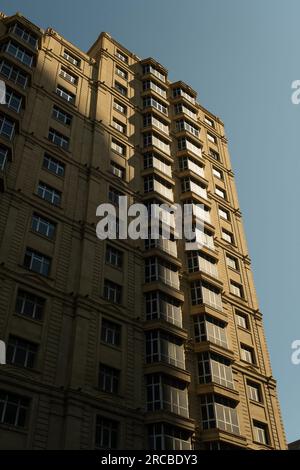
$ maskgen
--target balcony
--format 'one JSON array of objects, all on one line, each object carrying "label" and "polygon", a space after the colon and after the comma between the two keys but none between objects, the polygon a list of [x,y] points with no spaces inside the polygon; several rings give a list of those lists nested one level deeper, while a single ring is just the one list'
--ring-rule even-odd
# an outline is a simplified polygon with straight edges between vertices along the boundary
[{"label": "balcony", "polygon": [[163,180],[159,179],[158,178],[151,175],[150,176],[144,177],[144,193],[155,192],[173,202],[174,200],[173,192],[172,188],[169,187],[164,184]]},{"label": "balcony", "polygon": [[176,132],[180,132],[185,131],[189,133],[194,137],[199,138],[199,129],[193,126],[186,121],[184,120],[180,120],[176,122]]},{"label": "balcony", "polygon": [[184,348],[183,344],[181,340],[165,333],[161,331],[150,331],[146,333],[146,363],[162,362],[180,369],[185,369],[185,357]]},{"label": "balcony", "polygon": [[176,266],[170,263],[164,261],[156,257],[152,257],[145,260],[145,282],[147,283],[159,281],[175,289],[179,290],[180,284],[178,271]]},{"label": "balcony", "polygon": [[153,133],[149,133],[144,135],[144,148],[150,147],[154,146],[153,147],[158,149],[167,155],[170,156],[170,144],[167,142],[161,139],[154,134]]},{"label": "balcony", "polygon": [[171,240],[163,238],[156,239],[152,239],[148,238],[150,239],[145,240],[145,249],[149,249],[158,248],[163,251],[177,258],[177,245],[176,241]]},{"label": "balcony", "polygon": [[154,155],[150,154],[146,154],[144,157],[144,169],[153,168],[158,170],[165,175],[171,178],[172,176],[172,169],[171,165],[166,163],[161,159],[160,159]]}]

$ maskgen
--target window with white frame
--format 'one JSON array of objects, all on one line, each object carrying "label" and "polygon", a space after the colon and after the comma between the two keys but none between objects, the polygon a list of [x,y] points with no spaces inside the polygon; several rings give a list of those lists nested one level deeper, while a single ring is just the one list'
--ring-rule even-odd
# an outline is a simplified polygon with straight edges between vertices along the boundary
[{"label": "window with white frame", "polygon": [[230,389],[234,389],[234,384],[231,363],[228,359],[220,355],[210,352],[206,352],[199,353],[198,358],[198,376],[200,384],[212,383],[216,383]]},{"label": "window with white frame", "polygon": [[66,101],[71,104],[74,104],[75,102],[76,96],[72,93],[60,85],[57,85],[56,90],[56,94],[60,97]]},{"label": "window with white frame", "polygon": [[237,325],[242,328],[247,329],[249,329],[249,321],[247,315],[239,311],[236,311],[236,317]]},{"label": "window with white frame", "polygon": [[127,64],[128,62],[128,56],[126,55],[118,49],[117,49],[115,53],[115,55],[118,59]]},{"label": "window with white frame", "polygon": [[120,346],[121,342],[121,325],[110,320],[103,318],[101,324],[101,341],[102,341],[107,344],[115,346]]},{"label": "window with white frame", "polygon": [[152,90],[164,98],[166,98],[167,95],[166,90],[153,81],[151,80],[145,80],[147,81],[143,81],[143,89],[144,91],[150,89]]},{"label": "window with white frame", "polygon": [[113,105],[114,109],[121,113],[125,115],[127,114],[127,108],[124,104],[119,102],[120,101],[114,100]]},{"label": "window with white frame", "polygon": [[125,168],[119,165],[113,161],[111,161],[111,169],[114,176],[116,176],[121,179],[125,179]]},{"label": "window with white frame", "polygon": [[239,270],[239,264],[237,258],[234,257],[228,254],[226,254],[226,262],[227,266],[235,270]]},{"label": "window with white frame", "polygon": [[52,128],[49,129],[48,139],[54,144],[64,149],[64,150],[68,150],[70,141],[69,137],[66,136],[62,134],[56,130]]},{"label": "window with white frame", "polygon": [[182,326],[182,314],[180,302],[176,299],[160,291],[152,291],[145,294],[145,306],[146,318],[147,320],[162,319],[177,326],[181,328]]},{"label": "window with white frame", "polygon": [[115,188],[111,186],[109,186],[108,197],[109,201],[114,204],[117,205],[119,204],[119,197],[124,196],[124,193],[123,193]]},{"label": "window with white frame", "polygon": [[110,366],[100,363],[99,368],[99,389],[103,392],[111,393],[116,394],[119,392],[120,374],[120,370],[114,368]]},{"label": "window with white frame", "polygon": [[63,177],[65,172],[65,165],[57,159],[53,157],[46,153],[45,152],[43,159],[43,168],[58,176],[59,176]]},{"label": "window with white frame", "polygon": [[116,74],[125,80],[129,79],[128,78],[128,74],[127,71],[126,71],[120,67],[118,66],[116,66]]},{"label": "window with white frame", "polygon": [[118,141],[114,139],[112,139],[111,144],[111,149],[117,153],[123,156],[127,155],[126,154],[126,146]]},{"label": "window with white frame", "polygon": [[105,279],[104,282],[104,289],[103,294],[105,299],[114,303],[121,304],[122,296],[122,286],[114,282],[107,279]]},{"label": "window with white frame", "polygon": [[6,167],[9,157],[10,152],[8,148],[2,145],[0,145],[0,171],[4,171]]},{"label": "window with white frame", "polygon": [[254,352],[253,348],[250,347],[245,345],[241,344],[241,359],[251,364],[253,364],[255,363]]},{"label": "window with white frame", "polygon": [[174,265],[162,259],[155,257],[150,257],[145,260],[145,281],[146,283],[158,281],[162,282],[165,284],[169,285],[174,288],[179,289],[179,281],[178,268]]},{"label": "window with white frame", "polygon": [[7,346],[6,357],[8,364],[12,364],[17,366],[31,369],[35,367],[35,365],[38,348],[36,344],[21,338],[15,337],[17,336],[10,335]]},{"label": "window with white frame", "polygon": [[200,404],[202,419],[202,425],[203,429],[212,429],[216,428],[238,435],[240,434],[239,428],[238,417],[236,406],[236,402],[233,401],[225,397],[222,397],[218,395],[209,394],[207,395],[202,395],[200,398]]},{"label": "window with white frame", "polygon": [[188,132],[197,137],[199,137],[199,128],[194,125],[188,121],[184,119],[182,119],[177,121],[176,122],[175,127],[177,131],[182,131],[184,130]]},{"label": "window with white frame", "polygon": [[158,330],[154,330],[146,332],[146,363],[164,362],[172,365],[179,368],[184,369],[185,367],[185,356],[183,343],[181,339]]},{"label": "window with white frame", "polygon": [[221,179],[222,181],[223,177],[223,172],[220,170],[214,167],[213,168],[213,175],[219,179]]},{"label": "window with white frame", "polygon": [[193,104],[195,104],[195,97],[183,89],[179,87],[177,87],[173,89],[173,98],[182,97],[186,99],[188,101]]},{"label": "window with white frame", "polygon": [[268,429],[266,424],[260,422],[254,421],[253,424],[254,437],[254,441],[264,445],[268,445],[269,444],[268,439]]},{"label": "window with white frame", "polygon": [[189,417],[188,402],[188,396],[186,383],[171,377],[166,376],[159,374],[154,374],[146,376],[147,412],[162,410],[168,411],[185,417]]},{"label": "window with white frame", "polygon": [[43,216],[40,215],[34,212],[32,216],[31,227],[33,231],[42,235],[50,239],[54,238],[56,228],[56,224],[47,219]]},{"label": "window with white frame", "polygon": [[248,396],[250,400],[254,401],[258,403],[262,402],[261,395],[261,388],[259,384],[249,381],[247,381]]},{"label": "window with white frame", "polygon": [[66,60],[77,67],[80,67],[80,63],[81,63],[80,59],[79,59],[74,55],[68,51],[69,50],[64,49],[63,56]]},{"label": "window with white frame", "polygon": [[214,123],[212,119],[208,118],[206,115],[204,118],[205,123],[209,125],[210,127],[214,127]]},{"label": "window with white frame", "polygon": [[97,415],[96,419],[95,440],[95,448],[99,450],[109,450],[118,448],[118,434],[119,424],[117,421],[104,417]]},{"label": "window with white frame", "polygon": [[28,419],[28,413],[29,409],[30,401],[27,397],[25,397],[1,390],[0,391],[0,423],[6,425],[22,428],[26,427]]},{"label": "window with white frame", "polygon": [[230,216],[228,211],[221,207],[219,207],[219,211],[218,209],[219,215],[220,217],[226,220],[230,220]]},{"label": "window with white frame", "polygon": [[213,158],[214,160],[219,161],[220,161],[220,156],[218,152],[213,149],[209,148],[209,156]]},{"label": "window with white frame", "polygon": [[209,133],[207,133],[207,139],[211,142],[215,144],[216,144],[216,137]]},{"label": "window with white frame", "polygon": [[176,103],[174,106],[175,114],[185,114],[191,118],[195,120],[197,120],[197,114],[190,108],[181,103]]},{"label": "window with white frame", "polygon": [[234,295],[238,297],[242,298],[244,297],[243,286],[233,281],[230,281],[230,292]]},{"label": "window with white frame", "polygon": [[126,134],[126,125],[115,118],[113,116],[112,124],[114,128],[123,134]]},{"label": "window with white frame", "polygon": [[120,250],[111,245],[107,245],[106,250],[106,254],[105,259],[106,263],[111,265],[115,267],[121,268],[123,264],[123,252]]},{"label": "window with white frame", "polygon": [[144,154],[144,169],[151,168],[155,168],[159,170],[164,174],[171,177],[172,175],[172,167],[170,163],[159,155],[152,152],[149,152]]},{"label": "window with white frame", "polygon": [[191,450],[192,448],[191,437],[191,433],[181,428],[177,427],[164,423],[156,423],[148,426],[149,444],[149,450]]},{"label": "window with white frame", "polygon": [[78,81],[78,77],[70,72],[69,70],[63,67],[61,67],[59,72],[59,76],[61,77],[73,85],[76,85]]},{"label": "window with white frame", "polygon": [[233,234],[224,229],[222,229],[222,239],[229,243],[233,244],[234,242]]},{"label": "window with white frame", "polygon": [[191,283],[191,295],[192,305],[200,305],[205,304],[209,305],[218,310],[222,310],[222,299],[220,289],[204,281],[196,280]]},{"label": "window with white frame", "polygon": [[208,341],[218,345],[225,348],[228,348],[228,344],[226,332],[226,325],[224,322],[209,315],[197,315],[194,319],[194,323],[195,341],[198,342]]},{"label": "window with white frame", "polygon": [[51,263],[51,259],[49,257],[42,254],[29,248],[27,248],[25,253],[24,260],[24,267],[39,274],[46,276],[49,276],[50,272]]},{"label": "window with white frame", "polygon": [[165,122],[160,119],[158,119],[155,115],[151,114],[145,114],[143,120],[144,127],[152,126],[155,127],[163,132],[167,135],[169,135],[169,126]]},{"label": "window with white frame", "polygon": [[188,263],[188,268],[189,272],[204,272],[212,276],[217,278],[218,276],[217,262],[214,258],[202,252],[196,251],[190,251],[187,253]]},{"label": "window with white frame", "polygon": [[216,186],[215,190],[215,194],[217,195],[223,199],[227,199],[226,195],[226,191],[223,189],[217,186]]},{"label": "window with white frame", "polygon": [[43,182],[39,182],[37,191],[37,195],[46,201],[52,204],[57,206],[61,204],[61,200],[62,194],[61,192],[57,190]]},{"label": "window with white frame", "polygon": [[160,71],[152,65],[150,64],[146,64],[144,65],[143,66],[143,74],[145,75],[149,73],[157,77],[158,78],[163,82],[167,81],[166,80],[166,78],[165,74]]},{"label": "window with white frame", "polygon": [[162,113],[166,115],[168,115],[168,110],[165,104],[158,100],[150,96],[149,97],[145,97],[143,100],[143,108],[152,107],[156,109]]},{"label": "window with white frame", "polygon": [[18,289],[15,308],[15,313],[30,318],[34,320],[41,321],[43,317],[44,310],[45,304],[45,299],[38,296],[29,292],[27,292],[22,289]]}]

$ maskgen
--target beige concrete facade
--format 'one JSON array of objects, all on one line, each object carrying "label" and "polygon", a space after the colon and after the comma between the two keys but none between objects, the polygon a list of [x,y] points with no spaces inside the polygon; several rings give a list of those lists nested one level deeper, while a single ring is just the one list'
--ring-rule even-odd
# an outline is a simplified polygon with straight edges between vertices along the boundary
[{"label": "beige concrete facade", "polygon": [[[102,33],[86,55],[51,28],[43,31],[18,13],[13,17],[0,16],[0,78],[6,82],[8,101],[0,110],[0,337],[7,345],[7,365],[0,366],[0,449],[83,449],[106,448],[133,449],[213,449],[237,447],[247,449],[286,449],[286,442],[259,309],[256,296],[223,122],[196,102],[196,92],[183,82],[170,83],[165,68],[150,58],[142,60],[119,44],[106,33]],[[101,203],[115,200],[120,195],[128,195],[130,202],[192,202],[204,205],[205,246],[188,254],[182,241],[165,241],[157,244],[131,240],[101,241],[96,238],[96,208]]]}]

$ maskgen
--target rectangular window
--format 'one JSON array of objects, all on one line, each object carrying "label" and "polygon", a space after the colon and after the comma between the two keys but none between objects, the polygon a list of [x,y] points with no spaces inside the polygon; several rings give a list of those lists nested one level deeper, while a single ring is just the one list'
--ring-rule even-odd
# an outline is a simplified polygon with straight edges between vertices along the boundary
[{"label": "rectangular window", "polygon": [[69,147],[70,139],[64,135],[52,128],[49,129],[48,139],[54,144],[64,149],[64,150],[68,150]]},{"label": "rectangular window", "polygon": [[208,395],[204,395],[200,397],[201,409],[202,421],[202,425],[203,429],[212,429],[216,428],[238,435],[240,434],[239,429],[238,416],[237,414],[236,403],[229,399],[225,397],[210,394]]},{"label": "rectangular window", "polygon": [[150,64],[146,64],[144,65],[143,66],[143,73],[144,75],[149,74],[149,73],[154,75],[154,76],[158,78],[163,82],[167,81],[166,80],[166,76],[157,69]]},{"label": "rectangular window", "polygon": [[104,297],[105,299],[114,303],[120,304],[121,302],[122,292],[122,288],[120,285],[113,282],[109,280],[105,279],[104,282]]},{"label": "rectangular window", "polygon": [[189,416],[188,403],[188,397],[186,383],[176,379],[158,374],[151,375],[148,375],[146,379],[147,405],[147,411],[165,410],[178,415],[187,417]]},{"label": "rectangular window", "polygon": [[128,72],[123,69],[117,66],[116,67],[116,74],[121,77],[125,80],[129,79],[128,78]]},{"label": "rectangular window", "polygon": [[10,336],[8,341],[7,350],[7,363],[11,364],[26,368],[34,368],[38,349],[38,346],[34,343],[14,336]]},{"label": "rectangular window", "polygon": [[209,156],[213,158],[214,160],[219,161],[220,161],[220,157],[219,153],[214,150],[210,148],[209,149]]},{"label": "rectangular window", "polygon": [[10,154],[9,149],[2,145],[0,145],[0,171],[4,171],[8,161],[9,157]]},{"label": "rectangular window", "polygon": [[31,226],[32,230],[50,239],[53,239],[55,234],[56,224],[55,224],[42,216],[36,213],[35,212],[32,216],[32,221]]},{"label": "rectangular window", "polygon": [[3,115],[0,115],[0,135],[4,136],[3,137],[8,139],[11,140],[14,135],[15,127],[15,122]]},{"label": "rectangular window", "polygon": [[220,320],[208,315],[199,315],[194,318],[194,323],[195,341],[198,342],[208,341],[218,345],[224,348],[228,348],[228,345],[226,331],[226,324]]},{"label": "rectangular window", "polygon": [[128,92],[127,88],[120,84],[119,82],[115,81],[115,89],[124,96],[127,96],[127,90]]},{"label": "rectangular window", "polygon": [[11,32],[17,36],[23,41],[30,45],[32,47],[36,49],[38,45],[38,38],[22,25],[18,23],[16,23],[10,27],[9,30]]},{"label": "rectangular window", "polygon": [[109,188],[108,197],[109,201],[114,204],[117,205],[119,204],[119,197],[124,196],[124,193],[116,189],[111,186]]},{"label": "rectangular window", "polygon": [[120,375],[120,371],[119,370],[109,366],[102,364],[100,364],[99,369],[99,389],[103,392],[112,393],[117,394],[119,390]]},{"label": "rectangular window", "polygon": [[182,328],[182,313],[180,303],[179,301],[172,297],[159,291],[152,291],[145,294],[145,302],[146,320],[152,320],[161,318],[166,321],[170,323],[174,324],[181,328]]},{"label": "rectangular window", "polygon": [[15,43],[11,41],[7,42],[9,43],[4,44],[3,49],[6,52],[10,55],[15,58],[23,64],[31,68],[33,64],[33,62],[34,56],[26,50]]},{"label": "rectangular window", "polygon": [[70,83],[74,85],[76,85],[78,81],[78,77],[74,75],[69,71],[66,68],[62,67],[61,68],[59,72],[59,76],[61,77]]},{"label": "rectangular window", "polygon": [[18,427],[24,428],[27,423],[28,413],[30,401],[28,398],[24,397],[2,390],[0,390],[0,423],[3,424]]},{"label": "rectangular window", "polygon": [[209,125],[210,127],[214,127],[214,123],[211,119],[206,116],[204,118],[205,123]]},{"label": "rectangular window", "polygon": [[242,285],[239,284],[233,281],[230,281],[230,292],[234,295],[241,298],[244,298],[244,293]]},{"label": "rectangular window", "polygon": [[56,89],[56,94],[60,97],[66,101],[71,104],[74,104],[75,102],[76,96],[72,93],[63,87],[59,85],[58,85]]},{"label": "rectangular window", "polygon": [[227,199],[226,196],[226,192],[225,190],[221,188],[216,186],[215,190],[215,194],[217,195],[223,199]]},{"label": "rectangular window", "polygon": [[65,165],[55,158],[46,153],[44,154],[43,163],[43,168],[58,176],[62,176],[63,178],[65,171]]},{"label": "rectangular window", "polygon": [[222,356],[214,353],[208,352],[204,352],[199,354],[198,359],[198,368],[199,380],[200,384],[211,383],[216,383],[230,389],[234,389],[234,384],[232,370],[230,361]]},{"label": "rectangular window", "polygon": [[228,211],[220,207],[219,208],[219,216],[224,219],[226,220],[230,220],[230,216]]},{"label": "rectangular window", "polygon": [[174,336],[165,333],[161,331],[150,331],[146,333],[146,362],[151,363],[162,362],[170,364],[178,368],[185,369],[185,354],[182,340]]},{"label": "rectangular window", "polygon": [[68,51],[65,48],[63,55],[64,58],[69,62],[78,67],[80,67],[80,60]]},{"label": "rectangular window", "polygon": [[106,263],[111,265],[117,267],[121,268],[123,264],[123,252],[114,247],[110,245],[107,245],[106,250]]},{"label": "rectangular window", "polygon": [[224,229],[222,229],[222,239],[229,243],[233,244],[234,242],[233,234],[232,233],[227,231]]},{"label": "rectangular window", "polygon": [[191,436],[191,432],[187,431],[184,429],[177,427],[164,423],[155,423],[148,426],[149,444],[149,449],[161,451],[162,450],[174,450],[178,451],[183,450],[192,450]]},{"label": "rectangular window", "polygon": [[249,381],[247,381],[247,386],[249,399],[258,403],[260,403],[262,402],[261,395],[261,390],[260,385]]},{"label": "rectangular window", "polygon": [[166,90],[153,81],[151,80],[145,80],[147,81],[143,81],[143,89],[144,91],[150,89],[154,91],[164,98],[166,99],[167,95]]},{"label": "rectangular window", "polygon": [[103,318],[102,320],[101,329],[101,341],[108,344],[115,346],[120,346],[121,342],[121,327],[120,325],[109,320]]},{"label": "rectangular window", "polygon": [[51,259],[48,257],[40,253],[29,248],[27,248],[25,253],[24,262],[24,267],[39,274],[46,276],[49,276],[50,272],[51,263]]},{"label": "rectangular window", "polygon": [[101,416],[97,414],[96,421],[95,444],[95,448],[101,450],[107,449],[105,450],[117,449],[118,435],[118,422]]},{"label": "rectangular window", "polygon": [[192,305],[199,305],[206,304],[218,310],[222,311],[222,299],[220,289],[206,282],[198,280],[191,283],[191,295]]},{"label": "rectangular window", "polygon": [[114,109],[121,113],[125,115],[127,114],[127,107],[121,103],[115,100],[114,99],[113,105]]},{"label": "rectangular window", "polygon": [[11,89],[7,88],[6,89],[6,104],[9,109],[11,109],[17,113],[19,113],[21,109],[22,105],[22,96],[21,96]]},{"label": "rectangular window", "polygon": [[123,134],[126,134],[126,125],[119,121],[115,118],[113,118],[112,124],[114,128]]},{"label": "rectangular window", "polygon": [[223,175],[222,171],[214,167],[213,168],[213,175],[219,179],[223,179]]},{"label": "rectangular window", "polygon": [[249,329],[249,324],[248,317],[244,314],[240,312],[236,312],[236,315],[237,325],[245,329]]},{"label": "rectangular window", "polygon": [[53,107],[52,113],[52,117],[65,125],[70,126],[72,121],[72,116],[68,113],[66,112],[62,109],[55,105]]},{"label": "rectangular window", "polygon": [[268,433],[268,429],[266,424],[255,421],[253,422],[254,440],[255,441],[263,445],[267,445],[269,444]]},{"label": "rectangular window", "polygon": [[166,115],[168,115],[168,110],[164,103],[150,96],[143,99],[143,108],[153,107],[162,113]]},{"label": "rectangular window", "polygon": [[245,345],[241,345],[241,359],[247,362],[253,364],[255,363],[254,352],[253,348],[249,347]]},{"label": "rectangular window", "polygon": [[178,87],[173,89],[173,96],[174,98],[181,97],[185,98],[188,101],[193,104],[195,104],[195,100],[194,96],[190,95],[189,93],[182,89],[183,88]]},{"label": "rectangular window", "polygon": [[119,178],[124,180],[125,178],[125,168],[112,161],[111,162],[111,168],[113,175],[117,176]]},{"label": "rectangular window", "polygon": [[126,146],[124,145],[118,141],[114,139],[112,139],[111,144],[111,149],[118,153],[119,154],[123,156],[127,155],[126,154]]},{"label": "rectangular window", "polygon": [[235,270],[239,270],[239,266],[237,258],[234,257],[230,255],[226,254],[226,262],[227,266]]},{"label": "rectangular window", "polygon": [[216,140],[215,136],[211,135],[213,134],[207,133],[207,139],[211,142],[215,144],[216,144]]},{"label": "rectangular window", "polygon": [[23,88],[26,88],[28,81],[28,74],[27,74],[20,69],[14,65],[3,59],[0,62],[0,74],[13,83]]},{"label": "rectangular window", "polygon": [[126,63],[128,63],[128,58],[124,53],[117,49],[115,53],[115,56],[123,62]]},{"label": "rectangular window", "polygon": [[42,182],[39,182],[37,193],[39,197],[52,204],[58,206],[61,204],[61,196],[62,196],[61,192],[60,192],[53,188]]},{"label": "rectangular window", "polygon": [[45,302],[46,300],[34,294],[32,294],[21,289],[19,289],[17,295],[16,301],[15,312],[20,315],[39,321],[42,320]]}]

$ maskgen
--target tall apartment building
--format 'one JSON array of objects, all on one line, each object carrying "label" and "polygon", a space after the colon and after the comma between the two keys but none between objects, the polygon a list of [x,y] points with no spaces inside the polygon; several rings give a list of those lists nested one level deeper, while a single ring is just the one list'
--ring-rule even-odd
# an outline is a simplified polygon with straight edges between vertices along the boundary
[{"label": "tall apartment building", "polygon": [[[7,105],[0,105],[0,338],[7,344],[7,364],[0,366],[0,447],[7,449],[231,449],[285,449],[286,445],[274,380],[271,370],[260,312],[256,297],[223,123],[196,101],[196,92],[182,81],[169,82],[166,69],[152,58],[142,60],[119,44],[108,33],[102,33],[86,54],[50,28],[43,31],[19,14],[9,17],[2,14],[0,24],[0,78],[7,83]],[[199,250],[186,252],[183,240],[99,240],[96,236],[96,207],[103,202],[117,204],[120,195],[127,195],[130,202],[194,204],[193,214],[204,220],[203,246]]]}]

